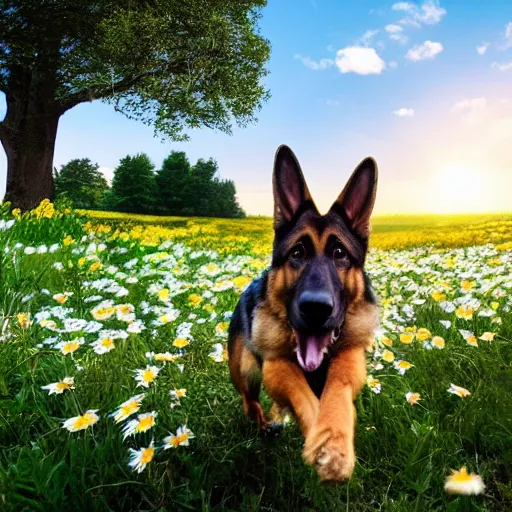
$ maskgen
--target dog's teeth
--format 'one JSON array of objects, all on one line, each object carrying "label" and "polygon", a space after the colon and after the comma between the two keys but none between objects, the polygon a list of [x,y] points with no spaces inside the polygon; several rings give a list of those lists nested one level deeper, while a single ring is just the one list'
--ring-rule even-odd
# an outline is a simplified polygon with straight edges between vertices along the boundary
[{"label": "dog's teeth", "polygon": [[298,346],[294,347],[293,352],[298,352],[298,347],[296,347]]},{"label": "dog's teeth", "polygon": [[322,350],[323,355],[324,354],[327,354],[328,352],[328,348],[326,347],[325,346]]}]

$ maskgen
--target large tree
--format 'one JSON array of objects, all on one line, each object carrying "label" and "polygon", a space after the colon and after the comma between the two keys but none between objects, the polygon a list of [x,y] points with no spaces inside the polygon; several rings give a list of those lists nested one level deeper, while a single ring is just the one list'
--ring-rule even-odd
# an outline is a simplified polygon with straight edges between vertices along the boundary
[{"label": "large tree", "polygon": [[264,66],[269,56],[269,43],[259,35],[258,22],[264,0],[0,0],[0,89],[6,96],[7,112],[0,126],[0,139],[6,152],[8,165],[6,197],[15,207],[32,208],[43,198],[53,196],[52,165],[58,122],[66,111],[83,102],[101,99],[111,102],[120,112],[154,126],[156,131],[177,140],[185,138],[187,128],[207,127],[230,132],[232,120],[241,127],[254,120],[254,115],[268,95],[262,82],[266,72]]},{"label": "large tree", "polygon": [[104,176],[99,170],[98,164],[92,162],[87,158],[82,159],[73,159],[63,166],[55,174],[55,188],[56,196],[65,196],[71,200],[75,208],[98,208],[102,205],[105,195],[109,188],[106,180]]}]

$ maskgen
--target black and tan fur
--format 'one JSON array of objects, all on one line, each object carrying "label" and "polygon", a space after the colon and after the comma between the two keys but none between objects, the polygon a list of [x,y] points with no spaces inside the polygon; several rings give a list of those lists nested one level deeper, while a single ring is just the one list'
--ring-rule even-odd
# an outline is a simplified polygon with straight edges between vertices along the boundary
[{"label": "black and tan fur", "polygon": [[236,307],[229,330],[229,366],[233,382],[242,397],[245,412],[264,429],[268,427],[259,399],[261,381],[274,402],[271,412],[271,422],[278,422],[284,410],[292,410],[305,437],[304,454],[306,462],[314,466],[322,480],[342,481],[350,477],[355,463],[354,442],[355,411],[353,401],[366,380],[365,350],[371,342],[378,318],[378,307],[364,268],[370,229],[369,222],[375,199],[377,180],[377,168],[373,159],[365,159],[356,169],[343,190],[326,215],[320,215],[311,197],[296,157],[288,147],[282,145],[276,153],[273,180],[275,206],[274,215],[275,236],[271,268],[247,288]]}]

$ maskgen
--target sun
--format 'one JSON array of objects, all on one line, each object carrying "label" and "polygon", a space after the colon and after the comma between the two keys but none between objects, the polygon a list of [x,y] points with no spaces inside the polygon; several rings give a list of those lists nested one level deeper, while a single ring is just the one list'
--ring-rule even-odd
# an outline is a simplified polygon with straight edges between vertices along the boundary
[{"label": "sun", "polygon": [[432,175],[430,187],[431,190],[430,195],[433,210],[439,213],[458,213],[484,211],[490,207],[490,198],[488,194],[488,184],[483,173],[467,165],[450,163],[442,165],[437,172]]}]

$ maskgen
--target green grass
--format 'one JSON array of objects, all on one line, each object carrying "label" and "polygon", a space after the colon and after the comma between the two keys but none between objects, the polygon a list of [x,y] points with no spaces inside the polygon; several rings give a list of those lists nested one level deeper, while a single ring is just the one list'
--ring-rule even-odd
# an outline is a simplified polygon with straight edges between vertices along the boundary
[{"label": "green grass", "polygon": [[[187,296],[210,289],[198,279],[200,267],[212,261],[212,255],[181,256],[163,272],[168,277],[177,265],[183,272],[178,278],[191,284],[191,289],[172,296],[172,303],[183,312],[176,321],[159,328],[150,326],[154,316],[141,313],[140,301],[158,304],[149,286],[161,283],[164,274],[144,276],[142,258],[159,250],[130,240],[105,241],[110,249],[97,254],[104,268],[93,274],[78,262],[89,242],[78,242],[85,233],[83,220],[72,215],[60,219],[21,219],[10,231],[0,232],[0,245],[12,247],[18,241],[35,246],[60,242],[69,234],[77,241],[50,254],[23,255],[23,250],[0,252],[0,333],[7,318],[6,339],[0,342],[0,509],[19,511],[93,510],[344,511],[504,511],[512,509],[512,315],[509,310],[512,250],[497,252],[490,248],[445,253],[458,256],[452,269],[430,259],[425,274],[415,272],[411,265],[418,265],[433,252],[419,248],[403,252],[377,252],[369,262],[380,298],[394,297],[396,305],[411,304],[413,299],[426,296],[425,304],[414,306],[416,319],[405,324],[426,328],[447,340],[444,350],[425,350],[419,341],[410,346],[399,344],[397,334],[388,330],[396,356],[415,365],[402,377],[390,365],[371,371],[383,384],[382,394],[375,394],[366,386],[357,400],[356,470],[348,485],[324,486],[301,458],[302,440],[296,424],[289,424],[279,436],[263,436],[243,415],[241,401],[230,382],[226,363],[215,363],[209,356],[213,343],[224,340],[215,334],[224,312],[233,310],[240,291],[232,289],[216,294],[217,302],[207,297],[198,309],[190,307]],[[49,345],[38,346],[50,333],[34,323],[28,330],[20,327],[14,315],[25,311],[34,314],[55,302],[41,290],[74,292],[66,305],[75,308],[72,316],[92,320],[86,297],[95,294],[83,282],[108,275],[108,265],[121,266],[135,256],[140,260],[127,274],[139,275],[139,282],[128,286],[130,293],[114,302],[134,304],[148,329],[116,343],[116,350],[99,356],[86,346],[66,357]],[[174,362],[163,366],[140,411],[158,411],[157,426],[151,431],[122,441],[121,426],[106,416],[122,402],[138,392],[131,370],[147,365],[146,351],[178,352],[172,345],[178,323],[186,322],[190,312],[206,320],[192,327],[193,342],[184,350],[183,373]],[[443,312],[426,291],[429,283],[435,286],[445,280],[450,282],[450,300],[462,296],[457,287],[465,271],[476,275],[476,296],[485,308],[495,301],[502,325],[492,324],[490,318],[475,316],[469,322]],[[147,446],[153,437],[157,442],[184,422],[196,434],[189,446],[160,452],[140,475],[128,468],[128,448]],[[483,495],[474,497],[449,497],[442,488],[449,470],[465,466],[481,475],[487,487]],[[99,409],[100,421],[87,431],[70,433],[61,428],[61,422],[88,409]],[[479,341],[479,348],[468,346],[457,329],[498,332],[494,342]],[[40,386],[74,375],[76,391],[50,396]],[[375,228],[376,232],[419,230],[413,219],[396,217]],[[251,258],[238,261],[240,269],[227,271],[228,257],[217,260],[227,276],[256,275]],[[169,389],[187,388],[187,395],[178,407],[170,408]],[[452,382],[470,389],[472,395],[463,400],[445,391]],[[404,401],[407,391],[419,391],[424,399],[415,407]],[[405,287],[401,276],[423,288],[421,293]],[[219,238],[226,237],[229,221],[219,221]],[[438,233],[458,220],[439,219]],[[248,252],[242,242],[231,251],[236,256]],[[127,325],[111,319],[105,325],[119,330]],[[214,320],[202,306],[209,303],[218,315]],[[507,221],[502,217],[482,220],[485,225]],[[487,262],[498,254],[504,264],[493,266]],[[438,319],[452,319],[452,328],[444,329]],[[59,260],[66,269],[60,272],[51,266]],[[250,227],[254,219],[237,222],[243,234],[244,221]],[[128,249],[126,255],[113,252],[116,246]],[[495,286],[488,291],[480,285],[487,280]],[[263,395],[264,408],[270,408],[269,398]],[[158,262],[147,268],[162,268]],[[497,287],[506,292],[492,294]],[[96,339],[86,334],[87,342]]]}]

